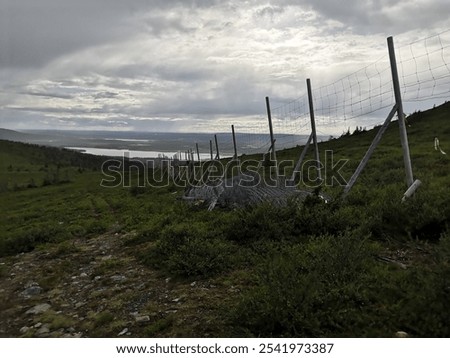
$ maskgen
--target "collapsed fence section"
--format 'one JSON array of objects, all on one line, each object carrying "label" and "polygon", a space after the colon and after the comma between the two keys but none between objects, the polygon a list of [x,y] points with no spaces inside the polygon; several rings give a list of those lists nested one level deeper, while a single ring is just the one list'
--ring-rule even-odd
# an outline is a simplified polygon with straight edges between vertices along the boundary
[{"label": "collapsed fence section", "polygon": [[[226,157],[236,161],[241,155],[258,153],[262,154],[259,165],[268,159],[275,164],[275,171],[278,185],[295,184],[298,171],[312,144],[317,172],[317,178],[321,179],[321,162],[318,148],[319,136],[323,139],[329,126],[343,124],[354,127],[366,128],[381,124],[377,134],[349,181],[344,188],[344,195],[348,194],[366,165],[388,126],[394,118],[398,117],[400,141],[402,148],[407,188],[413,187],[414,180],[405,121],[405,112],[411,108],[410,103],[425,102],[436,99],[448,98],[450,94],[450,29],[437,35],[395,48],[392,36],[387,39],[387,54],[372,63],[332,83],[315,88],[307,78],[305,94],[287,103],[271,107],[270,99],[266,96],[266,110],[267,118],[251,128],[232,125],[229,136],[222,133],[214,135],[215,155],[213,155],[213,139],[209,144],[211,162]],[[289,180],[279,181],[276,149],[290,148],[300,146],[298,159]],[[196,160],[201,161],[199,155]]]}]

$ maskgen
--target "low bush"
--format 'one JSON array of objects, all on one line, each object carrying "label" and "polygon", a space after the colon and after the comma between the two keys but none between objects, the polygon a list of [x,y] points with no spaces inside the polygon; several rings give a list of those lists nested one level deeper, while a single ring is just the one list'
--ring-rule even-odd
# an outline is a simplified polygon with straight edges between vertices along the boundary
[{"label": "low bush", "polygon": [[232,265],[233,257],[233,246],[221,237],[217,237],[213,231],[211,231],[207,224],[200,222],[186,223],[174,224],[162,230],[160,234],[160,238],[153,247],[143,256],[144,262],[156,268],[165,270],[173,274],[184,277],[194,277],[199,276],[206,277],[215,275],[228,269]]},{"label": "low bush", "polygon": [[281,337],[304,336],[310,337],[327,336],[364,335],[370,325],[367,319],[369,313],[366,307],[370,307],[370,273],[379,268],[372,256],[375,249],[362,238],[349,233],[337,236],[322,236],[305,244],[298,244],[277,253],[265,261],[257,271],[255,286],[245,293],[234,314],[235,320],[249,335],[277,336]]}]

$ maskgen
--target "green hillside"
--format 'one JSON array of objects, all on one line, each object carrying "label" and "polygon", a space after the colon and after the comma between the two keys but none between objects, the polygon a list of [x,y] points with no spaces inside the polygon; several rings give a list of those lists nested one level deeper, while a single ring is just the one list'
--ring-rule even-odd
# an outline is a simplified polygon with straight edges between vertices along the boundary
[{"label": "green hillside", "polygon": [[[346,199],[341,199],[342,187],[337,180],[332,181],[332,166],[327,162],[327,178],[320,189],[334,199],[327,203],[313,194],[301,203],[292,202],[286,207],[276,207],[266,204],[250,208],[218,209],[208,213],[202,205],[189,206],[179,199],[185,189],[173,183],[157,187],[160,173],[135,167],[122,173],[102,173],[101,166],[105,159],[73,152],[4,141],[0,141],[0,325],[0,336],[55,337],[77,336],[114,337],[125,330],[133,337],[391,337],[401,330],[413,337],[450,337],[450,316],[448,306],[450,279],[450,102],[440,106],[408,117],[408,131],[414,176],[423,183],[414,196],[402,204],[402,195],[407,190],[397,122],[392,123],[363,173]],[[349,159],[339,173],[347,181],[376,134],[376,129],[347,135],[319,144],[322,159],[332,150],[335,164],[340,159]],[[301,147],[277,152],[279,161],[297,160]],[[46,311],[30,315],[27,311],[42,303],[47,303]],[[439,138],[444,154],[434,148],[434,137]],[[123,178],[122,185],[111,185],[112,176]],[[286,161],[282,166],[289,175],[292,169]],[[145,188],[137,187],[145,179],[149,180]],[[308,167],[304,167],[303,178],[307,178]],[[305,179],[300,188],[312,183]]]}]

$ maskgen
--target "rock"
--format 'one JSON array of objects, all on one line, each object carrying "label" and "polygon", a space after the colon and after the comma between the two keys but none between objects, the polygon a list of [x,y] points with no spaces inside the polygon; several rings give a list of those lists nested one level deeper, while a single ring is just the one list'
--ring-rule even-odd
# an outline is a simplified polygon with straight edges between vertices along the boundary
[{"label": "rock", "polygon": [[398,338],[407,338],[409,336],[406,332],[402,331],[398,331],[397,333],[396,331],[395,337]]},{"label": "rock", "polygon": [[36,333],[36,334],[41,335],[48,334],[50,331],[49,326],[46,324],[42,326]]},{"label": "rock", "polygon": [[196,286],[197,282],[196,284],[196,281],[193,282],[189,285],[192,287]]},{"label": "rock", "polygon": [[51,308],[51,305],[46,303],[42,304],[40,304],[35,306],[32,308],[31,308],[24,313],[28,314],[39,314],[43,313],[47,311]]},{"label": "rock", "polygon": [[29,327],[25,326],[20,329],[20,333],[24,334],[28,332],[30,329]]},{"label": "rock", "polygon": [[87,273],[83,272],[80,274],[80,278],[86,278],[88,276]]},{"label": "rock", "polygon": [[128,328],[126,328],[122,330],[118,335],[118,336],[122,336],[126,334],[127,332],[128,334]]},{"label": "rock", "polygon": [[118,283],[126,281],[128,279],[125,276],[121,275],[114,275],[109,278],[114,282]]},{"label": "rock", "polygon": [[99,281],[101,278],[101,276],[95,276],[94,279],[94,281]]},{"label": "rock", "polygon": [[35,327],[34,328],[38,329],[43,325],[41,324],[43,323],[39,322],[33,326]]},{"label": "rock", "polygon": [[135,319],[137,323],[141,323],[148,322],[150,321],[150,317],[148,316],[136,316]]},{"label": "rock", "polygon": [[42,293],[42,289],[38,284],[33,282],[33,283],[30,284],[26,286],[25,290],[20,293],[20,295],[26,298],[30,298],[31,296],[35,296],[40,294]]}]

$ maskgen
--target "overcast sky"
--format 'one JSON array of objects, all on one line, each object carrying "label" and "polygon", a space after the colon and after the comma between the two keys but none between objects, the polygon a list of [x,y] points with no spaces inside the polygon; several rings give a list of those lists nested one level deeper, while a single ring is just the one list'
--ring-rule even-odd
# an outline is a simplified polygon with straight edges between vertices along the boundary
[{"label": "overcast sky", "polygon": [[160,131],[194,131],[214,132],[233,122],[238,126],[265,117],[265,96],[270,96],[275,103],[285,103],[305,93],[305,79],[310,77],[314,85],[327,84],[386,54],[386,37],[393,35],[398,43],[407,43],[450,28],[450,2],[446,0],[310,0],[248,1],[184,0],[0,0],[0,127],[12,129],[94,129]]}]

